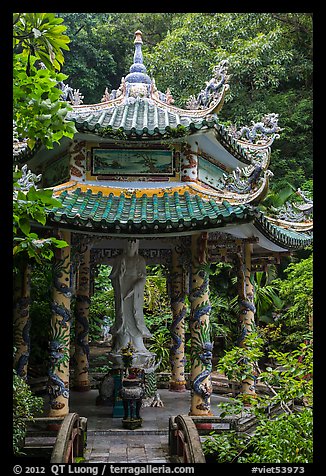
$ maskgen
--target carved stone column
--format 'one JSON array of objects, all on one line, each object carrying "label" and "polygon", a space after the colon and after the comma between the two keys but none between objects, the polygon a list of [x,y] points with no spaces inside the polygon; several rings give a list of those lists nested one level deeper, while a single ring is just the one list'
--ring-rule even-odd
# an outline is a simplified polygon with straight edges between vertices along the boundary
[{"label": "carved stone column", "polygon": [[[256,309],[254,303],[254,289],[250,280],[251,274],[251,251],[252,245],[248,243],[244,243],[244,251],[243,258],[240,256],[240,263],[238,280],[239,286],[239,294],[240,314],[239,318],[240,324],[240,332],[238,342],[239,347],[245,347],[245,337],[251,332],[255,330],[255,320],[254,320]],[[255,377],[253,373],[252,379],[242,380],[241,393],[248,394],[254,396],[256,395],[255,390]]]},{"label": "carved stone column", "polygon": [[49,379],[48,386],[50,401],[50,409],[49,416],[54,417],[59,417],[64,416],[69,413],[69,371],[70,349],[70,333],[71,317],[70,304],[72,292],[70,281],[70,232],[65,230],[61,230],[60,235],[60,239],[65,240],[69,246],[55,250],[55,259],[53,267],[52,317],[51,322],[50,359]]},{"label": "carved stone column", "polygon": [[89,347],[88,343],[89,325],[89,314],[90,298],[89,294],[90,286],[90,251],[88,248],[81,256],[81,261],[79,265],[78,281],[78,285],[76,293],[75,322],[75,334],[76,338],[75,343],[75,369],[74,390],[81,391],[86,391],[90,390],[89,377],[88,373],[89,365]]},{"label": "carved stone column", "polygon": [[14,328],[14,346],[16,350],[14,357],[14,367],[16,370],[18,375],[26,380],[27,378],[27,369],[30,350],[30,334],[29,334],[31,323],[29,314],[30,298],[30,288],[31,266],[25,263],[22,268],[19,274],[14,277],[14,316],[13,320]]},{"label": "carved stone column", "polygon": [[207,232],[200,235],[192,235],[192,266],[191,287],[189,297],[191,304],[190,324],[191,338],[191,354],[192,358],[191,381],[191,394],[192,392],[190,415],[212,415],[210,408],[210,396],[212,392],[211,374],[212,366],[212,353],[213,345],[211,341],[211,333],[210,329],[209,316],[211,309],[209,298],[209,277],[203,266],[207,261]]},{"label": "carved stone column", "polygon": [[172,336],[172,345],[170,350],[171,376],[170,386],[169,387],[170,391],[175,391],[180,392],[185,391],[186,385],[185,377],[184,373],[185,357],[184,351],[185,347],[185,319],[187,308],[185,304],[185,297],[184,274],[182,264],[180,261],[180,255],[175,247],[172,252],[172,264],[170,278],[170,292],[173,321],[170,327],[170,331]]}]

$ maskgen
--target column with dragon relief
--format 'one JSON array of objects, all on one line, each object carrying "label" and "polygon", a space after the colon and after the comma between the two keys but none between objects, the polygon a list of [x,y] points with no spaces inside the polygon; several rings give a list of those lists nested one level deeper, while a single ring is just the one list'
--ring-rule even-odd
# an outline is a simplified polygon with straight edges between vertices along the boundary
[{"label": "column with dragon relief", "polygon": [[31,268],[30,264],[24,263],[18,274],[14,276],[14,287],[13,291],[14,303],[14,316],[13,320],[14,330],[14,346],[16,350],[14,356],[14,368],[19,376],[26,380],[27,378],[27,370],[30,351],[30,329],[31,323],[29,314],[30,298],[30,288]]},{"label": "column with dragon relief", "polygon": [[[240,331],[238,341],[238,345],[241,347],[245,347],[245,339],[247,335],[255,330],[255,315],[256,309],[254,303],[254,288],[251,279],[251,258],[252,246],[249,242],[244,244],[243,254],[238,255],[238,287],[240,311],[239,319],[240,323]],[[253,369],[252,378],[248,378],[242,381],[241,388],[241,393],[253,396],[256,396],[255,387],[255,383],[256,377]]]},{"label": "column with dragon relief", "polygon": [[90,390],[89,377],[88,371],[89,367],[89,346],[88,342],[89,326],[90,288],[90,250],[88,247],[85,252],[81,255],[78,276],[78,283],[76,293],[75,320],[75,352],[74,356],[75,364],[74,390],[81,391],[86,391]]},{"label": "column with dragon relief", "polygon": [[50,354],[50,362],[48,388],[50,403],[49,417],[60,417],[69,414],[69,371],[70,349],[70,335],[71,317],[70,304],[72,292],[70,281],[70,231],[61,230],[60,235],[60,239],[65,240],[69,246],[55,250],[55,258],[53,266],[52,316],[51,321]]},{"label": "column with dragon relief", "polygon": [[209,277],[205,266],[207,266],[207,247],[208,233],[193,235],[191,247],[192,255],[191,287],[189,295],[189,299],[191,304],[190,321],[191,343],[191,402],[190,415],[212,415],[210,408],[210,396],[212,392],[211,374],[212,368],[212,355],[213,345],[211,339],[211,331],[209,319],[211,308],[209,297]]},{"label": "column with dragon relief", "polygon": [[183,265],[181,259],[181,250],[177,245],[172,251],[172,264],[170,274],[170,289],[171,305],[173,320],[170,329],[172,337],[172,343],[170,351],[171,377],[169,391],[185,392],[186,384],[184,372],[185,362],[185,318],[187,309],[185,302],[185,297],[186,293],[184,279],[184,274]]}]

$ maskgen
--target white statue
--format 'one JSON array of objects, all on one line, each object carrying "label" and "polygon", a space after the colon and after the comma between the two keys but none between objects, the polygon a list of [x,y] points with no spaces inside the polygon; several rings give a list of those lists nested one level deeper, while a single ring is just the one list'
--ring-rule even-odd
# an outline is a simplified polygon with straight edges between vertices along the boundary
[{"label": "white statue", "polygon": [[144,288],[146,280],[146,263],[144,258],[138,254],[139,240],[133,239],[128,239],[126,249],[122,255],[117,256],[113,264],[113,268],[109,277],[111,279],[115,297],[115,322],[110,331],[113,336],[113,346],[112,351],[116,353],[121,351],[130,341],[136,352],[150,354],[144,345],[143,341],[143,337],[151,337],[151,333],[145,324],[143,313],[144,295]]}]

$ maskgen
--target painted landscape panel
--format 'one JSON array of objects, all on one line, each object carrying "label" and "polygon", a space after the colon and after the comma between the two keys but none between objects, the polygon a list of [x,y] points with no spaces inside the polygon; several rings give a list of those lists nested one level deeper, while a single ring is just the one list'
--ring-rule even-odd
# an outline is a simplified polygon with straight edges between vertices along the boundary
[{"label": "painted landscape panel", "polygon": [[97,148],[92,148],[92,175],[130,175],[167,175],[172,176],[174,171],[173,164],[173,153],[171,150],[153,149],[119,149]]}]

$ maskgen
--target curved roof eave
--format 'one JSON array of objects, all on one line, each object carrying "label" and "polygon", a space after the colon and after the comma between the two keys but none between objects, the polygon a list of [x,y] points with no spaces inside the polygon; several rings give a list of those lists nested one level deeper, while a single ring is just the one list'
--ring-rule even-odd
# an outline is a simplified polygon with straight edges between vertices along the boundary
[{"label": "curved roof eave", "polygon": [[106,232],[111,234],[130,233],[146,235],[153,234],[173,234],[183,232],[191,233],[211,229],[229,223],[247,222],[254,219],[254,210],[245,204],[232,204],[225,200],[218,202],[203,196],[182,184],[180,188],[171,189],[171,187],[155,188],[146,193],[147,189],[140,190],[130,189],[117,190],[107,187],[93,187],[80,183],[69,182],[56,187],[54,196],[61,201],[63,206],[48,211],[48,224],[52,223],[57,226],[72,226],[77,230],[91,230],[95,233],[100,232]]},{"label": "curved roof eave", "polygon": [[173,188],[166,186],[154,186],[142,189],[123,189],[116,187],[95,186],[71,181],[61,185],[54,187],[54,196],[62,201],[63,207],[48,211],[49,224],[66,227],[72,227],[77,231],[91,231],[95,233],[124,234],[137,234],[142,236],[190,234],[201,231],[210,231],[222,229],[226,232],[239,237],[259,237],[259,246],[270,251],[288,251],[301,249],[311,244],[313,239],[311,232],[300,232],[295,229],[284,228],[272,222],[269,218],[249,204],[232,203],[226,199],[218,200],[202,188],[190,183],[181,183]]},{"label": "curved roof eave", "polygon": [[261,223],[256,218],[252,222],[245,224],[240,224],[236,225],[231,224],[217,230],[218,231],[222,231],[240,239],[251,238],[255,237],[259,240],[254,245],[254,251],[260,250],[270,252],[278,252],[282,253],[296,251],[304,248],[312,244],[312,235],[310,235],[299,233],[289,233],[285,230],[278,230],[278,234],[276,235],[274,230],[268,229],[268,227]]}]

